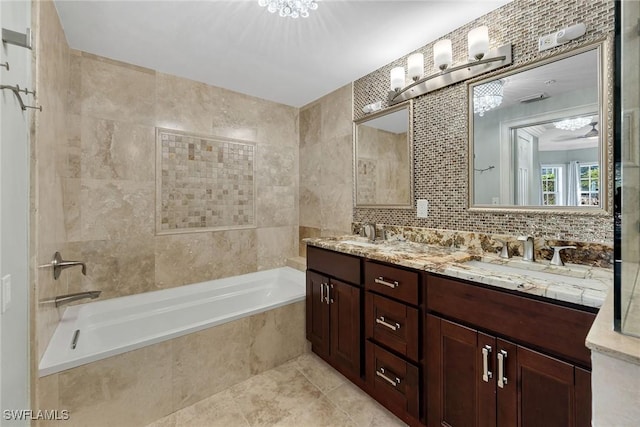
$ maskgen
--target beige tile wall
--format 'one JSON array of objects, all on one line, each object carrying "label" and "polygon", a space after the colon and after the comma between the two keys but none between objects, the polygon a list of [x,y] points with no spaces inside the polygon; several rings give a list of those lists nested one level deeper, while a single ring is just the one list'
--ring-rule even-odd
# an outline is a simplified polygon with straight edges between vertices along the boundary
[{"label": "beige tile wall", "polygon": [[[299,210],[300,238],[344,234],[350,232],[353,215],[353,162],[352,86],[349,84],[301,108],[300,113],[300,159],[300,191]],[[300,255],[305,256],[305,244],[300,246]]]},{"label": "beige tile wall", "polygon": [[[65,256],[87,261],[87,276],[83,277],[76,271],[69,271],[67,277],[70,291],[101,289],[105,298],[132,294],[250,272],[284,265],[285,259],[297,253],[297,178],[297,109],[118,62],[73,50],[71,57],[71,74],[70,121],[78,124],[69,139],[80,141],[81,162],[77,176],[70,178],[65,195],[77,209],[66,211],[66,231],[73,237],[65,247]],[[156,236],[154,230],[155,184],[155,143],[154,130],[156,126],[202,134],[240,138],[257,143],[257,229],[225,231]],[[258,255],[258,247],[266,249]],[[275,239],[282,245],[273,245]]]}]

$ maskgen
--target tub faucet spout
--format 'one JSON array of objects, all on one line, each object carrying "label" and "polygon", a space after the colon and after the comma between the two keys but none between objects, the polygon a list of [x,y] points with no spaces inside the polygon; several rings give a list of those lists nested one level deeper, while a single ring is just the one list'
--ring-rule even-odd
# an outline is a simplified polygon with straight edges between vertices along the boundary
[{"label": "tub faucet spout", "polygon": [[102,291],[89,291],[87,292],[82,292],[63,295],[55,297],[55,306],[58,307],[78,300],[87,298],[94,299],[98,298]]}]

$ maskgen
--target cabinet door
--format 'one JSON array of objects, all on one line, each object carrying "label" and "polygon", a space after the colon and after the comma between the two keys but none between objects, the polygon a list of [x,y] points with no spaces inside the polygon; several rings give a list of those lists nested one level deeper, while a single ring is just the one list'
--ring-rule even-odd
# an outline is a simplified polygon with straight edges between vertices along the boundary
[{"label": "cabinet door", "polygon": [[[474,330],[439,318],[431,315],[427,315],[427,426],[438,426],[466,427],[495,425],[496,400],[495,395],[495,383],[493,379],[493,358],[495,354],[495,338],[479,333]],[[487,361],[487,368],[485,374],[484,363],[485,356]]]},{"label": "cabinet door", "polygon": [[[517,423],[502,423],[503,426],[534,427],[571,427],[576,425],[575,407],[574,366],[523,347],[517,346],[517,372],[519,388],[517,402],[518,419]],[[504,402],[499,401],[499,406]]]},{"label": "cabinet door", "polygon": [[329,353],[329,341],[330,337],[329,320],[329,306],[327,302],[327,287],[330,280],[326,277],[311,271],[307,271],[306,276],[306,335],[308,340],[312,343],[313,351],[321,356],[328,357]]},{"label": "cabinet door", "polygon": [[330,317],[331,331],[330,348],[331,358],[337,368],[347,375],[360,377],[361,332],[360,299],[361,290],[356,287],[331,278],[330,285]]}]

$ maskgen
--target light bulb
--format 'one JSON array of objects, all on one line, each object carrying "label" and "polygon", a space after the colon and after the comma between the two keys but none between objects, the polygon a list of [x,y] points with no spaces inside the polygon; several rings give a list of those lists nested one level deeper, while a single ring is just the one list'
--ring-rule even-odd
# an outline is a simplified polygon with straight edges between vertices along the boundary
[{"label": "light bulb", "polygon": [[481,26],[471,30],[468,34],[468,45],[469,55],[470,59],[481,60],[485,56],[489,49],[489,43],[488,26]]},{"label": "light bulb", "polygon": [[452,44],[450,39],[444,39],[446,40],[441,40],[436,43],[433,48],[434,62],[435,66],[442,71],[451,66],[452,62]]},{"label": "light bulb", "polygon": [[424,73],[424,57],[422,53],[416,53],[409,56],[407,61],[408,75],[412,80],[416,81],[423,77]]},{"label": "light bulb", "polygon": [[404,86],[405,82],[405,72],[404,67],[396,67],[391,70],[390,77],[390,86],[392,91],[398,91]]}]

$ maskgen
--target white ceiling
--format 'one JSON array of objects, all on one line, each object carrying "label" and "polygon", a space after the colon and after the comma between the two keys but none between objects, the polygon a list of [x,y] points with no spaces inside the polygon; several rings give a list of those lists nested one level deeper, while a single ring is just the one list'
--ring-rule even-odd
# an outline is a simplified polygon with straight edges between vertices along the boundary
[{"label": "white ceiling", "polygon": [[259,6],[257,0],[211,1],[81,1],[55,0],[56,6],[70,46],[76,49],[297,107],[302,106],[397,59],[511,0],[456,0],[378,1],[320,0],[318,9],[307,19],[282,18]]}]

